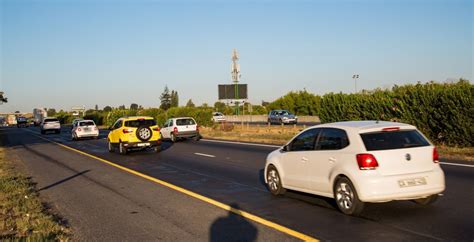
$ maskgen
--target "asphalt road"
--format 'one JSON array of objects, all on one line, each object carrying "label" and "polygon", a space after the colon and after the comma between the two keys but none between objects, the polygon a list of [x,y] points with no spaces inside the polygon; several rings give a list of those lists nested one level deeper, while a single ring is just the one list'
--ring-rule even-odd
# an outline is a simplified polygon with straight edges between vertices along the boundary
[{"label": "asphalt road", "polygon": [[[70,133],[64,132],[59,135],[51,134],[44,137],[150,176],[173,184],[295,230],[321,240],[344,241],[459,241],[472,241],[474,237],[474,185],[474,168],[442,164],[446,177],[447,188],[443,195],[433,206],[421,207],[409,201],[400,201],[378,204],[369,204],[360,217],[350,217],[340,213],[331,199],[291,191],[282,197],[274,197],[267,190],[263,182],[263,168],[266,156],[275,147],[234,144],[202,140],[198,142],[188,141],[175,143],[163,142],[161,153],[133,152],[126,156],[107,152],[105,139],[94,140],[70,141]],[[295,238],[250,220],[234,215],[229,215],[226,211],[122,171],[38,138],[38,130],[34,128],[22,129],[1,129],[2,137],[6,137],[6,142],[24,162],[36,181],[48,188],[39,191],[57,205],[59,212],[65,216],[79,233],[79,239],[99,238],[109,240],[118,238],[122,240],[153,239],[174,240],[178,239],[207,240],[290,240]],[[212,236],[215,234],[225,235],[230,237]],[[105,132],[101,133],[101,138],[105,138]],[[223,226],[213,226],[216,222]]]}]

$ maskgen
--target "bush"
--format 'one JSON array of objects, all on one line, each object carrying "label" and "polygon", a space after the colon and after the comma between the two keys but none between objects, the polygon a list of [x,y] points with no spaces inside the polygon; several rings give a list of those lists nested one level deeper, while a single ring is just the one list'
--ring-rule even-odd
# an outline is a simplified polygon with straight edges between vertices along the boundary
[{"label": "bush", "polygon": [[321,97],[307,92],[306,90],[302,91],[296,92],[291,92],[269,104],[267,108],[268,111],[276,109],[284,109],[289,111],[297,115],[318,115],[320,111],[320,103]]},{"label": "bush", "polygon": [[157,116],[157,122],[161,125],[165,123],[167,119],[171,118],[180,117],[193,117],[199,125],[204,126],[212,126],[213,122],[212,121],[212,114],[213,110],[212,108],[194,107],[174,107],[169,109],[168,108],[167,112],[162,113]]},{"label": "bush", "polygon": [[432,82],[423,84],[396,86],[390,90],[378,90],[357,94],[332,93],[324,95],[321,100],[321,109],[319,115],[322,122],[331,122],[353,120],[382,120],[402,122],[412,124],[418,128],[433,141],[439,144],[465,146],[472,146],[474,142],[474,86],[467,81],[462,79],[457,83],[438,83]]}]

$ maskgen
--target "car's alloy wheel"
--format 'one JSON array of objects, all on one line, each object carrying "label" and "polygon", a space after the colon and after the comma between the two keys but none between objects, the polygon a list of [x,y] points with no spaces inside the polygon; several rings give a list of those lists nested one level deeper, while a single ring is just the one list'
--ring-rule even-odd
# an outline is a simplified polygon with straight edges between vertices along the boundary
[{"label": "car's alloy wheel", "polygon": [[170,138],[172,142],[176,142],[176,138],[173,132],[172,134],[171,132],[170,137]]},{"label": "car's alloy wheel", "polygon": [[354,187],[349,179],[343,177],[338,179],[336,183],[334,194],[337,205],[340,211],[346,214],[351,215],[358,215],[363,209],[364,203],[359,200],[357,193]]},{"label": "car's alloy wheel", "polygon": [[282,185],[280,177],[278,172],[274,166],[269,166],[267,173],[267,184],[269,189],[272,194],[276,195],[280,195],[285,193],[286,189],[282,187]]},{"label": "car's alloy wheel", "polygon": [[139,127],[136,132],[137,137],[141,140],[144,141],[146,141],[150,139],[152,135],[152,132],[150,128],[146,127]]},{"label": "car's alloy wheel", "polygon": [[123,155],[126,155],[127,153],[127,149],[125,148],[123,143],[121,141],[119,144],[119,153]]},{"label": "car's alloy wheel", "polygon": [[113,152],[114,150],[112,143],[109,141],[108,142],[108,150],[109,152]]}]

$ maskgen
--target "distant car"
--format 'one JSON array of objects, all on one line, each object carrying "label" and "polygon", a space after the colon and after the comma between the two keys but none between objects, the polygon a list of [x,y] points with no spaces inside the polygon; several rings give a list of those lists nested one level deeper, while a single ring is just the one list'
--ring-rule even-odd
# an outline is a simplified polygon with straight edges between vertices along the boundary
[{"label": "distant car", "polygon": [[115,122],[113,126],[109,127],[108,142],[108,151],[113,152],[117,148],[119,149],[119,153],[124,155],[128,153],[129,150],[134,149],[151,149],[155,152],[159,152],[160,150],[161,141],[160,128],[152,117],[138,116],[140,117],[126,117],[120,118]]},{"label": "distant car", "polygon": [[28,127],[28,119],[25,117],[20,116],[20,117],[17,118],[17,127],[19,128],[24,127]]},{"label": "distant car", "polygon": [[175,142],[179,139],[192,138],[197,141],[201,138],[199,131],[199,126],[193,118],[189,117],[182,117],[178,118],[174,118],[168,119],[164,125],[161,130],[161,134],[163,138],[169,139],[173,142]]},{"label": "distant car", "polygon": [[213,112],[213,116],[212,118],[213,122],[225,122],[226,120],[225,116],[220,112]]},{"label": "distant car", "polygon": [[97,139],[99,135],[99,130],[93,120],[82,120],[75,123],[72,128],[71,135],[72,140],[77,140],[83,138],[93,138]]},{"label": "distant car", "polygon": [[265,182],[272,194],[277,195],[284,193],[286,189],[290,189],[334,198],[340,211],[349,215],[356,215],[361,212],[366,202],[386,202],[394,200],[411,200],[422,205],[427,205],[435,202],[439,194],[445,190],[445,181],[444,174],[439,164],[439,159],[436,147],[431,144],[416,127],[407,124],[391,122],[367,121],[353,121],[326,124],[314,126],[306,129],[297,135],[286,145],[268,155],[264,171]]},{"label": "distant car", "polygon": [[273,110],[269,113],[267,121],[270,124],[297,124],[298,120],[298,117],[295,115],[286,110]]},{"label": "distant car", "polygon": [[41,134],[45,134],[50,131],[52,131],[58,134],[60,133],[61,127],[59,120],[56,118],[51,117],[47,117],[43,119],[40,125],[40,128]]}]

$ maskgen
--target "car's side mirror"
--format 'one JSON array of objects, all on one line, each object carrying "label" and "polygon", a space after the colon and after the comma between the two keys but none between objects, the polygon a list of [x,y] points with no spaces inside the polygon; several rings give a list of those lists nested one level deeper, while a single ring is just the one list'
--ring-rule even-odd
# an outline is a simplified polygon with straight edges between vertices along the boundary
[{"label": "car's side mirror", "polygon": [[109,129],[107,130],[113,130],[113,127],[111,126],[107,128]]},{"label": "car's side mirror", "polygon": [[289,149],[288,145],[286,145],[282,147],[281,152],[285,152],[289,151]]}]

